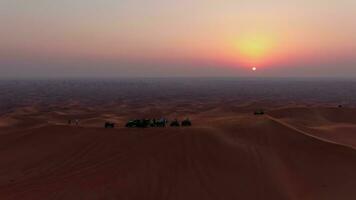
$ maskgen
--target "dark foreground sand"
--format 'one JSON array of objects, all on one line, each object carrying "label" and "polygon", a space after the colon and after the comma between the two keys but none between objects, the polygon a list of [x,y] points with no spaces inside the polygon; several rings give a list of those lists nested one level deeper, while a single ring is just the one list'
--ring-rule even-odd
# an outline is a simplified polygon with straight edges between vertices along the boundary
[{"label": "dark foreground sand", "polygon": [[[303,107],[288,107],[271,109],[266,116],[255,116],[251,114],[252,108],[248,106],[239,110],[233,110],[223,106],[202,110],[195,104],[196,111],[189,114],[195,125],[191,128],[137,129],[116,128],[111,130],[102,128],[104,120],[116,121],[120,126],[131,116],[92,109],[38,111],[35,107],[23,108],[4,115],[0,119],[0,200],[32,199],[36,200],[53,199],[135,199],[139,200],[146,199],[158,200],[177,199],[185,200],[210,199],[293,199],[297,200],[334,199],[356,199],[356,117],[356,110],[351,108]],[[68,126],[65,121],[70,118],[81,118],[80,127]],[[175,118],[174,109],[165,108],[166,116]],[[142,110],[135,113],[150,113],[155,112]]]}]

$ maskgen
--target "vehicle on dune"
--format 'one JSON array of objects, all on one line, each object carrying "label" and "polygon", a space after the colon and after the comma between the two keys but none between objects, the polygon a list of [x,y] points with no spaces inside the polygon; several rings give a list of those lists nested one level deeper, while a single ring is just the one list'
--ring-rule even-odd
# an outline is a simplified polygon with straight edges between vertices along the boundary
[{"label": "vehicle on dune", "polygon": [[146,128],[150,126],[151,122],[151,120],[147,119],[140,119],[142,120],[135,119],[137,120],[132,120],[126,123],[126,127],[131,128]]},{"label": "vehicle on dune", "polygon": [[172,127],[179,127],[180,125],[179,121],[176,119],[172,121],[170,125]]},{"label": "vehicle on dune", "polygon": [[150,126],[153,127],[165,127],[168,122],[169,121],[163,118],[162,118],[158,120],[155,119],[151,120]]},{"label": "vehicle on dune", "polygon": [[115,127],[115,123],[109,122],[105,122],[104,127],[107,128],[114,128]]},{"label": "vehicle on dune", "polygon": [[186,119],[181,122],[181,126],[185,127],[192,126],[192,123],[191,122],[188,118]]},{"label": "vehicle on dune", "polygon": [[260,109],[261,110],[256,110],[254,113],[254,115],[264,115],[265,114],[264,110]]}]

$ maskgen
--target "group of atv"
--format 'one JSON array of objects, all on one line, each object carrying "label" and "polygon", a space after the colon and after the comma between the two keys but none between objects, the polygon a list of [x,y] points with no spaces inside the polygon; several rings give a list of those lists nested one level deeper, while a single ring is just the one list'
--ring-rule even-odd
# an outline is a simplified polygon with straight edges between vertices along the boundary
[{"label": "group of atv", "polygon": [[[192,122],[187,118],[184,120],[180,122],[176,119],[175,119],[169,123],[169,121],[164,118],[160,118],[162,119],[139,119],[131,120],[126,123],[125,127],[130,128],[146,128],[153,127],[162,128],[167,126],[174,127],[188,127],[192,126]],[[104,127],[107,128],[113,128],[115,127],[115,123],[109,122],[105,122]],[[254,111],[254,115],[264,115],[265,113],[265,111],[261,109]]]},{"label": "group of atv", "polygon": [[126,127],[129,128],[142,128],[155,127],[162,128],[168,126],[168,124],[172,127],[178,127],[182,126],[183,127],[187,127],[192,126],[192,124],[190,120],[188,118],[184,120],[180,123],[177,119],[174,120],[169,123],[169,121],[163,118],[159,119],[138,119],[129,121],[126,123]]}]

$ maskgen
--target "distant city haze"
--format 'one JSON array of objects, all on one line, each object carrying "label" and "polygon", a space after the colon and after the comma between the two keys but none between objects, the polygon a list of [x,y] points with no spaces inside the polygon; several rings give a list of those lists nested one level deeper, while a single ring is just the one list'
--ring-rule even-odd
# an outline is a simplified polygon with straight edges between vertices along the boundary
[{"label": "distant city haze", "polygon": [[356,77],[356,0],[325,1],[321,0],[223,0],[65,0],[58,1],[42,0],[34,1],[14,0],[0,0],[0,78],[111,77],[167,77],[176,76],[209,77],[219,76],[254,77]]}]

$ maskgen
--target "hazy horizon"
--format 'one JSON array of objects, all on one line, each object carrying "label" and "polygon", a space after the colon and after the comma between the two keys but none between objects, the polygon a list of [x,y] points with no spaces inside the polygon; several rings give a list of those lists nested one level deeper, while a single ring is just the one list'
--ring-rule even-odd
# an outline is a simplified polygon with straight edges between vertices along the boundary
[{"label": "hazy horizon", "polygon": [[[97,1],[93,0],[53,1],[44,0],[33,2],[17,0],[2,0],[0,5],[2,32],[0,40],[0,79],[57,78],[91,78],[150,77],[311,77],[327,77],[350,78],[356,77],[356,2],[351,0],[342,0],[335,2],[326,2],[319,0],[284,1],[280,0],[265,1],[253,0],[249,1],[241,0],[237,1],[229,0],[223,2],[211,0],[182,1],[166,0],[127,0],[117,1],[109,0]],[[250,70],[256,66],[256,71]]]}]

